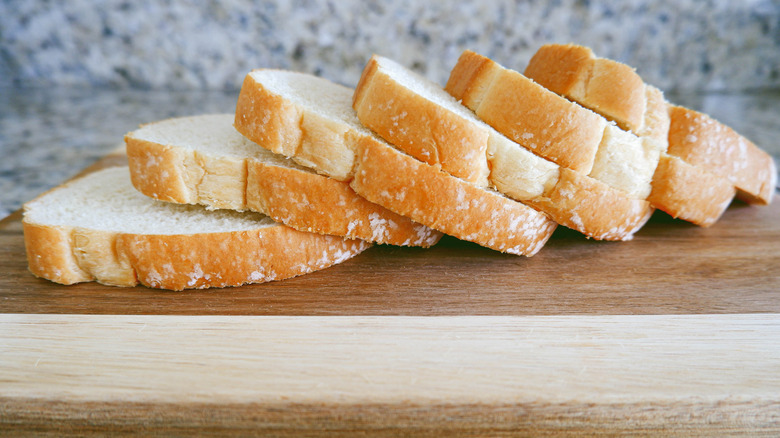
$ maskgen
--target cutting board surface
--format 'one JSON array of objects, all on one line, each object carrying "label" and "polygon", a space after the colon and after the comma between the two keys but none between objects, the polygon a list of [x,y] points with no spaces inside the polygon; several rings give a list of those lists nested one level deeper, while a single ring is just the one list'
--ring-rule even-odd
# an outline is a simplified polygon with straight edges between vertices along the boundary
[{"label": "cutting board surface", "polygon": [[[561,226],[540,254],[530,258],[502,254],[448,237],[431,249],[376,246],[341,265],[290,280],[225,289],[173,292],[143,288],[113,288],[90,282],[66,287],[35,278],[27,271],[20,212],[0,221],[0,430],[34,433],[56,428],[58,432],[112,434],[139,428],[164,433],[240,434],[250,428],[278,434],[335,435],[351,432],[392,435],[438,432],[452,434],[528,432],[538,435],[627,431],[635,433],[780,434],[780,198],[767,208],[734,203],[716,225],[705,230],[658,212],[631,242],[595,242]],[[89,170],[124,162],[122,157],[108,157]]]},{"label": "cutting board surface", "polygon": [[[271,315],[527,315],[592,314],[676,314],[780,312],[780,199],[768,207],[754,207],[736,201],[712,228],[700,228],[658,212],[631,242],[595,242],[561,226],[538,255],[528,258],[498,253],[474,244],[447,237],[431,249],[376,246],[341,265],[286,281],[214,290],[178,292],[160,291],[143,287],[120,288],[84,283],[66,287],[33,277],[27,270],[20,216],[18,212],[0,222],[0,290],[3,313],[164,314],[198,315],[211,314]],[[123,157],[108,157],[90,170],[110,164],[122,164]]]}]

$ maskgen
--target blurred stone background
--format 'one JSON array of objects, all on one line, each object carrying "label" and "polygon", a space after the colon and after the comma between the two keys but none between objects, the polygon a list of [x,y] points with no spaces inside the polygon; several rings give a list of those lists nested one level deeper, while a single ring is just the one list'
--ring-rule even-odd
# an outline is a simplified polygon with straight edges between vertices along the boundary
[{"label": "blurred stone background", "polygon": [[124,134],[141,124],[170,117],[233,111],[243,77],[253,68],[284,68],[316,74],[352,87],[373,52],[390,57],[443,84],[462,50],[471,49],[491,57],[508,67],[522,70],[541,44],[574,42],[592,47],[599,56],[620,60],[635,67],[645,80],[665,90],[670,101],[703,111],[735,128],[776,157],[780,157],[780,41],[780,0],[730,0],[592,1],[587,0],[419,2],[412,1],[302,0],[287,1],[207,0],[106,0],[0,0],[0,157],[0,218],[40,193],[63,182],[120,145]]},{"label": "blurred stone background", "polygon": [[780,87],[780,2],[776,0],[734,0],[591,1],[587,0],[527,1],[473,1],[451,2],[328,0],[261,1],[232,0],[104,1],[77,0],[59,1],[2,0],[0,10],[0,84],[15,86],[102,86],[153,89],[204,89],[237,90],[247,70],[262,67],[284,68],[313,73],[353,87],[367,59],[375,52],[390,57],[443,84],[462,49],[471,49],[491,57],[509,67],[522,70],[538,46],[552,42],[573,42],[593,47],[597,55],[612,58],[634,66],[646,81],[668,91],[731,91]]}]

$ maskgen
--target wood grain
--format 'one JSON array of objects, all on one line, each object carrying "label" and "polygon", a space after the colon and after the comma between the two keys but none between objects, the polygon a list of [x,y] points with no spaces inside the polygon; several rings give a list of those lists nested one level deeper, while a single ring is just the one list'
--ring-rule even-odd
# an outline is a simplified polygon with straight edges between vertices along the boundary
[{"label": "wood grain", "polygon": [[263,429],[278,433],[365,431],[491,433],[518,431],[541,433],[620,431],[666,434],[780,433],[780,319],[777,315],[485,317],[297,317],[5,315],[0,318],[0,344],[2,425],[23,429],[46,417],[49,425],[106,432],[141,426],[171,430],[203,428],[213,431]]},{"label": "wood grain", "polygon": [[[767,208],[735,203],[713,228],[701,229],[658,212],[631,242],[595,242],[560,227],[543,251],[531,258],[506,255],[448,237],[432,249],[379,246],[333,268],[282,282],[206,291],[169,292],[142,288],[116,288],[87,283],[66,287],[33,277],[27,270],[19,211],[0,221],[0,435],[21,436],[145,435],[392,436],[517,436],[661,435],[666,436],[780,436],[780,198]],[[107,158],[84,172],[125,161],[118,155]]]},{"label": "wood grain", "polygon": [[[125,289],[86,283],[66,287],[33,277],[27,270],[19,211],[0,221],[0,311],[10,313],[155,314],[203,315],[216,314],[253,315],[456,315],[665,314],[780,312],[780,199],[768,207],[752,207],[736,201],[712,228],[700,228],[658,212],[631,242],[595,242],[561,226],[540,253],[531,258],[506,255],[448,237],[431,249],[378,246],[341,265],[291,280],[237,288],[175,293],[138,287]],[[86,171],[125,162],[123,156],[111,156]]]}]

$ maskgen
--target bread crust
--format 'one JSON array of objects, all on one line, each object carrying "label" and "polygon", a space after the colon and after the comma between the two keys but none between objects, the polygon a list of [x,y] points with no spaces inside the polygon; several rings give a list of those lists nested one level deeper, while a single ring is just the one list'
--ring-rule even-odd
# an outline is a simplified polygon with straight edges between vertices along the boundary
[{"label": "bread crust", "polygon": [[[680,106],[668,105],[665,100],[658,98],[660,91],[646,85],[633,69],[617,62],[595,56],[590,49],[582,46],[553,44],[542,46],[532,58],[524,73],[548,88],[600,113],[609,119],[617,122],[622,128],[631,130],[645,140],[649,138],[659,149],[665,149],[670,156],[676,156],[710,174],[728,179],[738,189],[737,196],[748,203],[767,204],[771,202],[777,179],[776,165],[771,156],[737,133],[706,115]],[[667,196],[677,204],[676,209],[688,213],[678,216],[696,218],[693,223],[706,222],[703,218],[712,217],[721,205],[704,206],[708,199],[723,199],[726,193],[721,182],[715,183],[712,177],[699,177],[701,173],[690,170],[683,171],[678,164],[674,173],[668,167],[673,165],[667,160],[665,174],[675,174],[679,180],[685,172],[689,184],[698,181],[715,184],[720,192],[720,196],[708,196],[708,186],[690,186],[690,192],[705,196],[701,200],[679,193],[671,193]],[[603,67],[605,88],[591,85],[594,80],[597,65],[612,66],[611,70]],[[653,199],[660,200],[664,197],[656,190],[673,185],[658,181]],[[679,203],[686,199],[693,204],[684,210]],[[696,214],[691,210],[695,205],[705,209]],[[602,105],[607,100],[610,105]]]},{"label": "bread crust", "polygon": [[452,175],[483,187],[487,186],[488,165],[486,155],[488,135],[485,129],[422,96],[399,82],[380,65],[380,58],[375,55],[367,62],[353,96],[353,106],[361,122],[387,141],[413,157],[428,164],[437,165]]},{"label": "bread crust", "polygon": [[249,74],[244,79],[237,102],[236,111],[235,127],[245,136],[254,142],[275,153],[289,157],[294,156],[301,144],[303,133],[300,128],[302,116],[300,109],[295,105],[275,94],[268,92]]},{"label": "bread crust", "polygon": [[450,175],[439,168],[420,161],[383,142],[370,138],[364,138],[360,143],[355,176],[351,183],[356,192],[370,200],[435,229],[463,240],[467,240],[492,249],[513,254],[530,256],[538,252],[549,238],[556,226],[546,215],[523,204]]},{"label": "bread crust", "polygon": [[130,133],[125,137],[132,184],[142,193],[153,198],[175,203],[200,204],[212,208],[256,211],[267,215],[276,221],[301,231],[333,235],[385,244],[429,247],[438,242],[442,234],[370,202],[355,193],[347,183],[300,169],[279,166],[250,157],[214,156],[176,145],[165,145],[140,139]]},{"label": "bread crust", "polygon": [[23,221],[23,233],[29,270],[36,276],[62,284],[72,284],[91,280],[90,275],[80,268],[71,249],[70,238],[70,228],[58,226],[48,226],[32,224]]},{"label": "bread crust", "polygon": [[711,174],[696,166],[691,165],[676,157],[664,154],[661,158],[653,179],[653,189],[647,200],[655,207],[667,213],[673,217],[682,219],[703,227],[709,227],[717,221],[729,205],[734,197],[736,192],[735,188],[728,180]]},{"label": "bread crust", "polygon": [[[557,182],[559,169],[557,165],[537,156],[499,134],[488,126],[470,119],[469,123],[474,132],[481,132],[479,143],[485,143],[488,150],[485,157],[491,161],[491,183],[501,191],[522,202],[543,195],[553,189]],[[420,97],[407,96],[403,99],[398,98],[404,93],[388,91],[393,90],[398,91],[399,84],[386,77],[380,70],[377,58],[373,58],[368,64],[353,97],[353,103],[357,108],[369,106],[369,96],[376,92],[371,87],[384,88],[383,96],[405,102],[414,101],[421,106],[409,105],[405,108],[412,120],[419,120],[418,112],[437,111],[450,113],[450,117],[463,120],[449,110]],[[406,216],[408,212],[420,209],[416,213],[429,224],[437,224],[439,230],[449,234],[458,233],[455,237],[471,236],[475,231],[458,229],[453,223],[460,222],[473,225],[480,222],[474,219],[464,219],[456,221],[450,218],[448,223],[437,223],[436,215],[447,216],[442,206],[425,204],[405,205],[402,199],[386,200],[381,204],[392,210]],[[386,178],[394,177],[395,188],[402,190],[400,181],[406,178],[410,186],[415,184],[414,178],[405,174],[410,165],[406,159],[411,159],[416,166],[424,162],[411,154],[405,155],[399,152],[404,160],[399,159],[397,155],[381,156],[389,162],[372,163],[371,166],[383,166],[382,170],[391,174]],[[598,222],[604,220],[601,214],[591,212],[583,216],[585,223],[577,228],[593,238],[627,239],[630,231],[609,233],[603,230],[611,225]],[[353,185],[362,183],[362,190],[359,194],[372,200],[379,199],[379,195],[386,191],[381,184],[372,189],[366,179],[358,175]],[[589,184],[599,188],[600,195],[613,200],[613,203],[632,203],[620,192],[603,185]],[[360,138],[359,144],[377,142],[384,144],[371,135],[355,134]],[[499,243],[486,244],[491,239],[484,236],[471,239],[482,239],[478,243],[495,248]],[[462,179],[451,183],[451,190],[455,189],[468,182]],[[522,175],[511,169],[519,164],[533,169],[523,169]],[[620,218],[619,221],[637,222],[630,210],[631,218]],[[476,200],[492,192],[478,191]],[[583,205],[581,209],[590,211],[591,206]],[[601,208],[605,204],[594,204],[594,208]],[[382,102],[375,102],[370,105],[375,107]],[[433,181],[443,176],[437,174]],[[378,183],[390,183],[379,179]],[[620,211],[614,210],[613,214],[620,214]],[[610,218],[610,222],[615,222],[616,218]],[[385,113],[389,118],[394,114]],[[458,212],[463,216],[469,216],[462,212]],[[429,105],[437,107],[430,110]],[[489,234],[494,232],[490,230],[485,230]],[[591,226],[597,231],[592,233]],[[373,158],[381,154],[372,154]],[[429,208],[427,213],[421,210]],[[561,209],[549,207],[556,211]],[[440,162],[433,166],[441,166]],[[449,200],[452,207],[454,201]],[[397,164],[399,168],[392,168]],[[444,116],[437,120],[442,121]],[[507,247],[518,246],[514,244]]]},{"label": "bread crust", "polygon": [[[369,243],[359,240],[347,240],[340,237],[301,232],[280,224],[261,226],[256,229],[228,232],[162,235],[158,234],[138,234],[99,230],[80,227],[32,223],[25,217],[22,221],[29,268],[34,275],[62,284],[94,281],[113,286],[134,286],[140,283],[148,287],[176,290],[195,288],[223,287],[285,279],[327,267],[353,257],[369,247]],[[56,188],[42,196],[53,193]]]},{"label": "bread crust", "polygon": [[[364,93],[372,86],[376,84],[381,80],[387,80],[386,75],[377,75],[371,72],[378,69],[377,58],[372,58],[371,62],[369,62],[353,97],[353,102],[357,108],[370,106],[368,99]],[[488,140],[489,134],[486,126],[474,124],[471,120],[469,123],[464,125],[467,129],[477,133],[481,157],[487,168],[487,155],[486,150],[488,146]],[[351,141],[355,141],[359,145],[376,142],[383,145],[383,143],[375,138],[372,134],[360,132],[357,130],[353,129],[347,132],[347,136],[351,136]],[[402,169],[393,169],[391,163],[383,163],[379,162],[372,165],[385,167],[384,171],[389,172],[395,172],[395,177],[399,182],[408,179],[407,183],[411,185],[415,183],[411,177],[405,176]],[[422,111],[423,116],[431,103],[425,99],[417,97],[412,99],[414,101],[411,106],[419,105],[419,108],[415,109],[407,107],[410,117],[418,118],[418,113],[412,111]],[[422,209],[427,208],[430,210],[426,213],[421,213],[419,217],[423,218],[430,223],[437,223],[432,212],[434,211],[443,212],[442,207],[433,205],[426,207],[421,204],[417,206]],[[540,171],[543,175],[539,176],[535,188],[540,190],[547,183],[546,180],[550,178],[546,174],[550,172],[548,168]],[[520,244],[509,244],[505,242],[498,242],[494,240],[489,247],[494,247],[507,248],[508,251]],[[543,244],[537,239],[531,244],[539,246],[525,248],[517,247],[514,252],[527,252],[531,249],[537,251]],[[236,113],[236,127],[244,123],[242,120],[247,119],[255,119],[257,116],[250,114],[245,115]],[[445,118],[450,117],[454,120],[459,120],[458,124],[464,122],[461,117],[452,115],[449,111],[444,111],[439,108],[434,111],[441,111],[442,117]],[[386,217],[376,218],[375,223],[379,225],[387,224],[392,227],[394,220],[388,221]],[[249,85],[246,95],[249,96],[258,89],[257,85],[252,81],[248,81]],[[388,209],[397,212],[401,211],[407,211],[410,207],[401,205]],[[456,179],[451,187],[458,187],[462,184],[469,184],[466,180]],[[364,184],[362,186],[364,192],[359,194],[367,198],[371,201],[372,199],[367,197],[365,193],[371,193],[371,189]],[[450,134],[442,125],[442,129],[437,128],[435,129],[442,137]],[[426,164],[425,163],[405,154],[404,156],[416,163]],[[252,105],[244,105],[242,111],[252,111]],[[312,164],[308,165],[321,172],[323,169]],[[459,233],[455,237],[467,236],[472,232],[467,233]],[[353,171],[345,176],[348,179],[352,178],[355,172]],[[491,193],[484,191],[478,192],[480,197],[484,197],[486,193]],[[495,194],[495,196],[500,197],[506,202],[516,203],[504,198],[499,195]],[[546,235],[546,225],[539,231]],[[246,130],[239,128],[239,131],[246,134]],[[457,229],[456,225],[446,229]],[[533,210],[525,206],[514,208],[527,208],[532,211]],[[396,97],[393,98],[398,101],[404,100]],[[486,185],[486,182],[480,182],[480,185]],[[544,215],[535,211],[535,215]],[[429,117],[433,120],[438,116],[434,116]],[[378,187],[374,190],[381,191],[382,189]],[[432,238],[426,234],[425,239]],[[357,150],[363,146],[355,146]],[[408,216],[407,214],[399,213],[404,216]],[[471,223],[476,222],[471,218]],[[251,100],[248,96],[245,100]],[[437,121],[442,122],[441,117]],[[435,163],[439,167],[441,163]],[[358,184],[353,181],[352,185]],[[247,86],[247,82],[245,82],[245,89]],[[366,179],[361,179],[364,183]],[[469,186],[471,189],[476,187]],[[255,109],[259,111],[260,107]],[[487,233],[493,232],[488,230]],[[245,94],[243,90],[241,94]],[[351,146],[348,150],[352,150]],[[479,225],[484,227],[484,224]],[[473,160],[473,158],[468,159]]]},{"label": "bread crust", "polygon": [[247,196],[247,207],[252,210],[265,213],[279,222],[302,231],[325,233],[392,245],[431,247],[439,241],[442,234],[361,197],[346,183],[323,176],[250,160],[248,164],[249,174]]},{"label": "bread crust", "polygon": [[637,132],[643,128],[645,111],[647,106],[644,82],[634,69],[624,64],[608,59],[596,57],[589,48],[571,44],[548,44],[540,47],[531,59],[525,70],[524,75],[550,90],[592,109],[617,123],[622,129]]},{"label": "bread crust", "polygon": [[[548,214],[561,223],[596,239],[627,240],[646,220],[652,210],[646,202],[636,201],[628,194],[584,176],[567,176],[563,182],[559,181],[561,171],[559,166],[536,155],[482,123],[466,119],[475,129],[485,132],[490,166],[489,180],[492,187],[513,199],[531,205]],[[418,113],[447,112],[452,117],[464,120],[450,109],[426,99],[384,74],[375,56],[367,65],[354,98],[356,108],[371,106],[371,116],[382,120],[371,123],[372,128],[395,117],[398,112],[407,111],[413,121],[419,121]],[[492,79],[491,72],[502,72],[496,63],[478,55],[470,56],[467,52],[458,63],[464,74],[452,74],[448,87],[465,92],[463,101],[473,101],[475,95],[487,92]],[[396,99],[404,103],[401,108],[390,108],[382,103],[383,99]],[[636,143],[621,148],[642,155],[640,143],[632,136]],[[428,130],[431,123],[438,123],[445,127],[444,116],[436,120],[427,120],[424,124]],[[391,143],[399,139],[380,130],[379,134]],[[647,174],[646,181],[640,181],[636,186],[646,185],[649,193],[649,181],[652,175],[652,169]],[[604,135],[601,140],[624,144],[610,136]],[[404,125],[393,128],[407,132],[413,129]],[[407,103],[414,101],[426,104],[416,107]],[[417,158],[408,148],[397,148]],[[358,108],[359,119],[366,122],[368,117],[361,115]],[[572,193],[572,198],[564,198],[561,193]],[[442,164],[442,170],[452,173]],[[416,135],[426,135],[418,130]]]},{"label": "bread crust", "polygon": [[135,132],[130,132],[125,137],[126,150],[132,184],[143,194],[162,201],[186,204],[200,204],[217,209],[246,210],[246,193],[247,177],[246,160],[228,156],[218,157],[202,154],[190,149],[173,145],[156,143],[135,137]]},{"label": "bread crust", "polygon": [[606,120],[592,112],[555,94],[517,72],[504,68],[486,57],[467,50],[461,56],[452,71],[445,88],[450,94],[476,113],[478,117],[509,138],[541,156],[560,165],[585,174],[590,173],[606,124]]},{"label": "bread crust", "polygon": [[662,152],[668,151],[668,135],[670,123],[670,118],[667,103],[662,91],[655,87],[647,85],[645,89],[646,100],[647,106],[644,112],[644,118],[641,129],[634,131],[643,141],[649,141],[656,144],[655,148]]},{"label": "bread crust", "polygon": [[776,184],[777,172],[774,161],[770,155],[729,127],[724,125],[705,114],[679,106],[669,105],[671,123],[669,133],[669,154],[677,156],[688,163],[698,166],[714,174],[727,178],[739,190],[738,197],[750,203],[767,205],[771,202]]},{"label": "bread crust", "polygon": [[[534,155],[503,136],[491,149],[494,156],[491,160],[491,182],[496,189],[513,199],[526,203],[548,214],[560,224],[569,227],[597,240],[630,240],[632,235],[646,220],[646,213],[653,210],[646,203],[591,177],[554,165],[541,175],[537,175],[539,189],[530,193],[521,189],[528,186],[527,182],[518,185],[517,179],[533,177],[535,172],[524,171],[524,166],[517,166],[529,155]],[[533,170],[540,170],[537,165]]]},{"label": "bread crust", "polygon": [[634,234],[648,221],[654,210],[646,200],[633,199],[599,181],[567,168],[561,168],[560,178],[553,190],[540,197],[527,201],[527,203],[547,213],[558,223],[578,231],[597,240],[627,241],[632,239]]},{"label": "bread crust", "polygon": [[[359,240],[345,240],[340,237],[301,232],[279,224],[250,231],[181,235],[146,235],[115,233],[71,227],[52,227],[24,222],[23,226],[30,270],[36,276],[63,284],[93,281],[108,285],[128,287],[140,284],[148,287],[175,290],[237,286],[289,278],[328,267],[355,256],[371,245]],[[101,245],[75,245],[79,239],[88,242],[102,242]],[[77,264],[73,253],[79,253],[83,264]],[[225,254],[230,254],[229,263],[225,259]]]},{"label": "bread crust", "polygon": [[234,125],[240,133],[260,146],[273,152],[292,159],[299,164],[314,169],[318,172],[340,181],[348,181],[354,167],[355,145],[357,139],[349,125],[325,118],[267,89],[253,77],[251,72],[245,78],[237,102]]}]

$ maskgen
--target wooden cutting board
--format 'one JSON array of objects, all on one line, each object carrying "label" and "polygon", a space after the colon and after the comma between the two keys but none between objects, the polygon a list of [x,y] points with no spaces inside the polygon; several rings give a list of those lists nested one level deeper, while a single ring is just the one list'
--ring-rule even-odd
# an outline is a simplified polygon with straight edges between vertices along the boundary
[{"label": "wooden cutting board", "polygon": [[[780,198],[767,208],[734,203],[716,225],[705,230],[657,213],[631,242],[594,242],[561,227],[542,251],[532,258],[505,255],[450,238],[429,250],[378,246],[341,265],[287,281],[220,290],[172,292],[138,288],[113,288],[90,283],[64,287],[34,277],[26,269],[20,212],[0,221],[0,430],[14,434],[157,434],[242,435],[253,432],[275,435],[339,436],[346,434],[397,435],[586,435],[604,433],[725,435],[779,435],[780,429]],[[124,160],[120,157],[109,157],[88,171]]]}]

